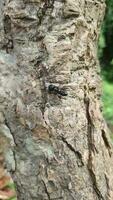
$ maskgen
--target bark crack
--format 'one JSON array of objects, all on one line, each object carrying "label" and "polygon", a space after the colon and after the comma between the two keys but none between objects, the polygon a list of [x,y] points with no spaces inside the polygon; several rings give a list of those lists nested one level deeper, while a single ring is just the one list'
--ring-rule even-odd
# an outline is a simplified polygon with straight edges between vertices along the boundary
[{"label": "bark crack", "polygon": [[62,140],[66,145],[75,155],[79,161],[78,163],[77,163],[79,167],[80,167],[84,166],[84,162],[83,162],[81,153],[80,152],[75,150],[73,146],[63,137],[62,136]]},{"label": "bark crack", "polygon": [[111,147],[110,144],[106,135],[106,133],[102,128],[101,132],[102,130],[102,137],[105,145],[108,150],[109,154],[110,158],[112,153],[111,151]]},{"label": "bark crack", "polygon": [[5,119],[5,123],[8,128],[9,129],[14,141],[15,146],[17,146],[14,135],[12,132],[12,131],[6,118]]},{"label": "bark crack", "polygon": [[84,98],[84,101],[86,108],[87,123],[88,129],[88,139],[89,153],[88,164],[88,168],[92,182],[93,187],[95,192],[98,197],[99,200],[105,200],[101,193],[101,191],[99,189],[98,184],[96,178],[96,176],[93,170],[93,159],[92,154],[95,154],[96,151],[98,153],[96,148],[94,144],[94,140],[93,136],[94,132],[94,127],[90,114],[89,110],[90,100],[86,91]]},{"label": "bark crack", "polygon": [[110,197],[110,188],[109,179],[106,173],[105,174],[104,173],[106,182],[107,190],[107,196]]},{"label": "bark crack", "polygon": [[4,27],[5,41],[5,45],[4,43],[3,50],[5,48],[7,53],[10,53],[13,49],[14,47],[12,34],[11,23],[11,19],[8,15],[4,15]]},{"label": "bark crack", "polygon": [[39,12],[38,13],[39,21],[38,25],[42,25],[41,24],[46,14],[48,8],[51,8],[53,11],[54,4],[54,0],[45,0],[45,2],[43,8],[40,8]]},{"label": "bark crack", "polygon": [[42,180],[44,185],[45,191],[46,195],[47,193],[48,200],[51,200],[50,195],[47,189],[46,182],[45,184],[44,180]]},{"label": "bark crack", "polygon": [[[12,136],[13,137],[14,145],[17,146],[14,135],[10,127],[6,118],[5,119],[5,123],[8,128],[9,129]],[[14,149],[12,150],[13,154],[13,158],[15,163],[15,169],[12,171],[11,172],[12,174],[16,171],[17,167],[16,154]]]}]

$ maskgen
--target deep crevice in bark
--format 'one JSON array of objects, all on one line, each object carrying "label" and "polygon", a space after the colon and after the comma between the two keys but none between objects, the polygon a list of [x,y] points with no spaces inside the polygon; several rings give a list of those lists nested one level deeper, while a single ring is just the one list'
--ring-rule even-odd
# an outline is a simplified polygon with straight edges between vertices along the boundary
[{"label": "deep crevice in bark", "polygon": [[51,200],[50,196],[45,183],[44,180],[42,180],[44,185],[45,191],[46,195],[47,193],[48,200]]},{"label": "deep crevice in bark", "polygon": [[84,166],[83,159],[82,161],[82,156],[80,152],[75,150],[73,146],[69,143],[68,142],[63,136],[62,139],[62,140],[66,145],[69,149],[70,150],[73,152],[79,161],[78,163],[77,163],[79,167],[80,167]]},{"label": "deep crevice in bark", "polygon": [[110,144],[106,135],[106,133],[102,128],[101,132],[102,130],[102,137],[106,148],[108,149],[109,154],[110,158],[112,153],[111,151],[111,147]]},{"label": "deep crevice in bark", "polygon": [[11,21],[11,17],[10,19],[9,15],[4,15],[4,19],[3,23],[4,21],[4,26],[5,40],[5,45],[4,43],[3,49],[7,50],[6,51],[6,53],[10,53],[13,49],[14,47],[12,35]]},{"label": "deep crevice in bark", "polygon": [[14,141],[15,146],[17,146],[14,134],[13,133],[8,122],[6,118],[5,119],[5,123],[6,125],[9,129]]}]

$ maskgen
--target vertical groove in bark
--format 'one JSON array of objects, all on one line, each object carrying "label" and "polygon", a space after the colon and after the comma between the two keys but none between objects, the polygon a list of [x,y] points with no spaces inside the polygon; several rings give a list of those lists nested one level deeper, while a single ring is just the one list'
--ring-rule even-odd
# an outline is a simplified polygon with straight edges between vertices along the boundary
[{"label": "vertical groove in bark", "polygon": [[[111,148],[109,137],[107,137],[107,132],[106,134],[105,130],[102,129],[101,132],[102,130],[102,137],[106,148],[108,149],[109,154],[110,158],[112,154],[112,146]],[[109,131],[108,129],[107,131]]]},{"label": "vertical groove in bark", "polygon": [[95,191],[98,198],[99,199],[105,200],[104,199],[98,187],[96,178],[95,174],[93,170],[93,163],[92,165],[93,159],[92,154],[98,153],[94,145],[94,141],[93,137],[94,131],[94,126],[92,122],[92,120],[90,116],[89,109],[90,100],[87,94],[87,93],[86,91],[85,97],[86,113],[87,118],[88,134],[89,151],[88,165],[88,169],[91,177],[92,183],[92,187],[93,185],[94,191]]}]

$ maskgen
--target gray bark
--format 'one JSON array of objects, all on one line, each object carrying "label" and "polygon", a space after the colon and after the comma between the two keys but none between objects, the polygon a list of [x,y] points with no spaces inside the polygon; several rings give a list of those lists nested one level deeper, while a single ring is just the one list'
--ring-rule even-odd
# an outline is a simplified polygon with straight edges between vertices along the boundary
[{"label": "gray bark", "polygon": [[[101,113],[100,99],[101,93],[99,71],[99,64],[97,58],[97,44],[101,23],[103,19],[105,8],[104,0],[22,0],[1,0],[0,3],[0,92],[0,132],[1,144],[4,148],[7,166],[11,174],[16,185],[18,200],[53,200],[57,199],[70,200],[113,200],[113,163],[112,147],[105,123]],[[49,91],[50,85],[58,87],[57,90]]]}]

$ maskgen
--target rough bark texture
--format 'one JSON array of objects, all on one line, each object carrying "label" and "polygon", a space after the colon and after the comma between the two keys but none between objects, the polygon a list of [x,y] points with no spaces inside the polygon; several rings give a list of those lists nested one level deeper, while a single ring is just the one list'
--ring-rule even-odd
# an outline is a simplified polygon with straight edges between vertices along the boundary
[{"label": "rough bark texture", "polygon": [[8,150],[6,154],[7,167],[16,183],[18,200],[53,200],[57,199],[70,200],[113,200],[113,160],[111,144],[105,123],[101,113],[100,102],[100,96],[101,92],[100,88],[99,67],[97,59],[97,44],[99,32],[105,9],[105,4],[103,0],[1,0],[0,3],[0,97],[0,135],[1,141]]}]

